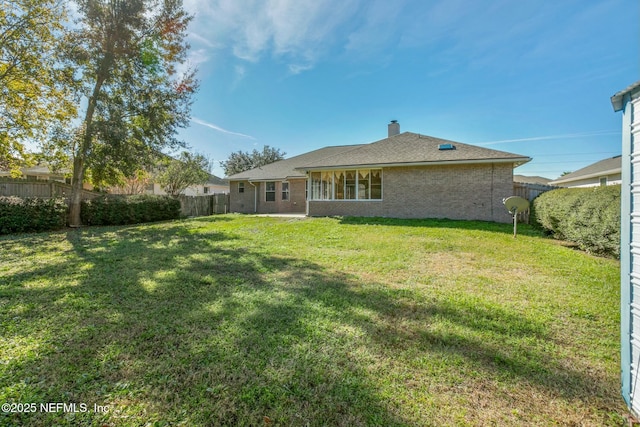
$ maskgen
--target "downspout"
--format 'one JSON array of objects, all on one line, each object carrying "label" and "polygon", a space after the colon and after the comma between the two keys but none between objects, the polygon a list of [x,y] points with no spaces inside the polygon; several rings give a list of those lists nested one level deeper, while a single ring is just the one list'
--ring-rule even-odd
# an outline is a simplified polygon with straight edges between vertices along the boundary
[{"label": "downspout", "polygon": [[309,214],[309,202],[311,195],[311,181],[310,172],[306,170],[306,184],[305,182],[306,187],[305,214],[308,218]]},{"label": "downspout", "polygon": [[254,213],[257,213],[257,188],[255,184],[249,180],[248,179],[249,184],[251,184],[254,188]]}]

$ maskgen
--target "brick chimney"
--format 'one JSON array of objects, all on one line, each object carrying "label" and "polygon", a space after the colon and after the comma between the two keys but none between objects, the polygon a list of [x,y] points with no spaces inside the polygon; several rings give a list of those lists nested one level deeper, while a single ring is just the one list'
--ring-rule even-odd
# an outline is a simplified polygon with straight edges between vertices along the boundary
[{"label": "brick chimney", "polygon": [[391,121],[388,125],[388,137],[391,137],[400,134],[400,126],[397,120],[391,120]]}]

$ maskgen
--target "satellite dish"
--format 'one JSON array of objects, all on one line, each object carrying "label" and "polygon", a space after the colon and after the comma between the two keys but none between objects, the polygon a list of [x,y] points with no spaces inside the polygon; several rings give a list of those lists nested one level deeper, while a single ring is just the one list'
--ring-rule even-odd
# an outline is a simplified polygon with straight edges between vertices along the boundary
[{"label": "satellite dish", "polygon": [[529,209],[529,201],[521,197],[516,196],[513,196],[503,199],[503,203],[509,212],[513,215],[514,223],[514,238],[516,237],[517,231],[517,217],[518,213],[523,212]]},{"label": "satellite dish", "polygon": [[507,209],[512,215],[515,214],[526,211],[529,207],[529,201],[521,197],[514,196],[503,199],[503,203]]}]

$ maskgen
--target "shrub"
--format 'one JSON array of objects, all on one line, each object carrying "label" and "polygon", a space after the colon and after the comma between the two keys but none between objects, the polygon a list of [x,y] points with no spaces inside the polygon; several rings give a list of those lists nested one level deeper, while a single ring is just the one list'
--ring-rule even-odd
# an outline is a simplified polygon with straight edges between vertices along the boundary
[{"label": "shrub", "polygon": [[89,200],[83,200],[81,207],[81,219],[83,224],[88,225],[119,225],[158,221],[178,218],[180,214],[180,201],[169,196],[147,195],[119,196],[111,195]]},{"label": "shrub", "polygon": [[68,208],[63,198],[52,198],[48,199],[38,198],[34,198],[4,197],[0,196],[0,234],[44,231],[62,228],[66,225],[67,210]]},{"label": "shrub", "polygon": [[557,189],[542,194],[533,201],[531,216],[533,221],[557,238],[563,239],[576,243],[581,249],[591,252],[619,257],[620,247],[620,195],[621,187],[617,185],[602,187]]}]

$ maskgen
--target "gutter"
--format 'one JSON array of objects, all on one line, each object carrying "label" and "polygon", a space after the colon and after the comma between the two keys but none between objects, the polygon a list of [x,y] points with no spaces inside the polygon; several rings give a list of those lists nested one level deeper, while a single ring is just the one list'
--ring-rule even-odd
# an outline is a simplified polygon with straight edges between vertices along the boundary
[{"label": "gutter", "polygon": [[254,213],[257,213],[257,188],[255,184],[250,180],[246,181],[254,187]]},{"label": "gutter", "polygon": [[246,180],[250,182],[252,181],[255,182],[262,182],[281,181],[285,181],[295,179],[306,179],[306,174],[305,176],[297,175],[292,175],[284,177],[280,177],[258,178],[249,178],[235,179],[231,181],[241,181]]}]

